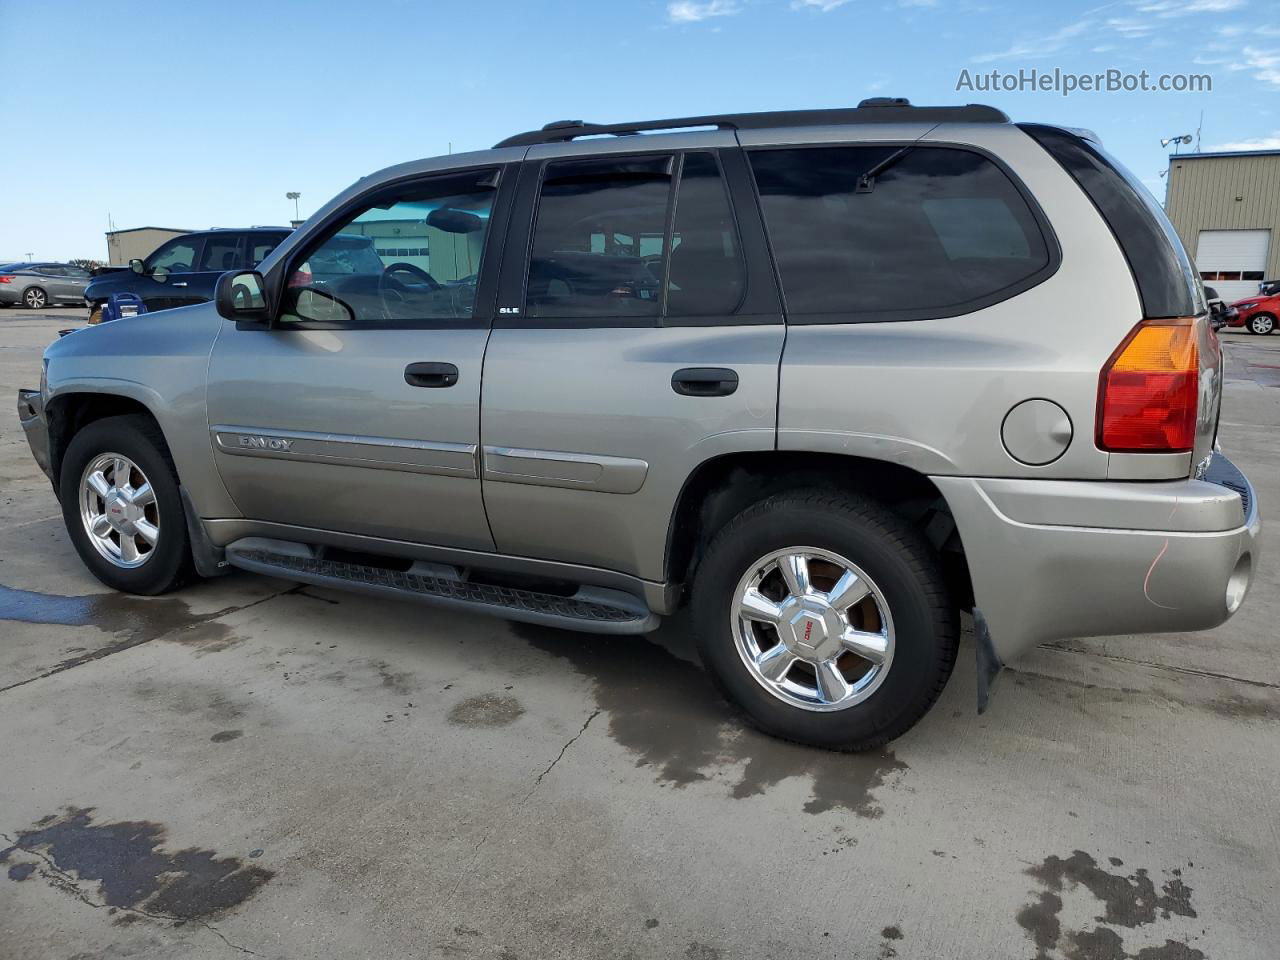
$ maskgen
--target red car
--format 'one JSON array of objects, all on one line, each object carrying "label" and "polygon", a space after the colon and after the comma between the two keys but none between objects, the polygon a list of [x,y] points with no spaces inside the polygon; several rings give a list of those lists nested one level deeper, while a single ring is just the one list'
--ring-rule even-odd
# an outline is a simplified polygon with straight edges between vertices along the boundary
[{"label": "red car", "polygon": [[1237,315],[1228,320],[1228,327],[1243,327],[1254,334],[1269,334],[1277,329],[1277,319],[1280,315],[1280,293],[1269,296],[1260,295],[1243,298],[1231,305],[1237,310]]}]

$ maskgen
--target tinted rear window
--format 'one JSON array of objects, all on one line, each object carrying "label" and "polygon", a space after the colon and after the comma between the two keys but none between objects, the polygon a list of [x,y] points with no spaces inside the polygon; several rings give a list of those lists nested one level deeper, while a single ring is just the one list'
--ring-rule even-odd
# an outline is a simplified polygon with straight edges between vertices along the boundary
[{"label": "tinted rear window", "polygon": [[1021,124],[1020,128],[1039,142],[1077,182],[1089,197],[1110,227],[1124,253],[1136,283],[1146,318],[1189,316],[1202,312],[1204,308],[1193,268],[1181,242],[1163,210],[1142,184],[1098,146],[1072,133],[1057,128],[1033,124]]},{"label": "tinted rear window", "polygon": [[[957,315],[1013,295],[1052,273],[1053,255],[1038,221],[1017,187],[995,163],[976,152],[946,147],[844,146],[753,151],[750,156],[790,316],[839,314],[831,320],[894,320]],[[859,180],[887,162],[866,189]]]}]

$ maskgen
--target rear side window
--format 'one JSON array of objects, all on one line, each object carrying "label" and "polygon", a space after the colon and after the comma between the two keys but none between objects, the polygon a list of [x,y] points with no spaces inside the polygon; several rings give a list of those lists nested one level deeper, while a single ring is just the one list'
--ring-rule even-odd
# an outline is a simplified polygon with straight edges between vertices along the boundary
[{"label": "rear side window", "polygon": [[1040,143],[1083,189],[1110,227],[1124,253],[1136,282],[1146,318],[1189,316],[1203,311],[1203,304],[1193,268],[1182,244],[1162,208],[1141,183],[1097,146],[1070,132],[1057,128],[1033,124],[1020,124],[1020,128]]},{"label": "rear side window", "polygon": [[820,315],[833,322],[908,319],[951,316],[986,306],[1024,290],[1048,276],[1055,266],[1051,247],[1026,199],[1005,173],[989,159],[972,151],[943,147],[861,146],[760,150],[749,154],[790,316]]},{"label": "rear side window", "polygon": [[537,318],[592,317],[656,317],[660,310],[660,290],[666,267],[666,225],[671,193],[673,157],[656,157],[613,161],[595,160],[555,162],[546,167],[537,213],[526,294],[526,316]]},{"label": "rear side window", "polygon": [[200,264],[197,269],[201,271],[214,271],[221,272],[241,268],[240,241],[239,235],[212,235],[206,239]]},{"label": "rear side window", "polygon": [[671,316],[704,316],[730,314],[737,308],[745,291],[745,269],[739,240],[726,186],[714,157],[711,153],[697,152],[684,156],[676,202],[670,260],[667,314]]}]

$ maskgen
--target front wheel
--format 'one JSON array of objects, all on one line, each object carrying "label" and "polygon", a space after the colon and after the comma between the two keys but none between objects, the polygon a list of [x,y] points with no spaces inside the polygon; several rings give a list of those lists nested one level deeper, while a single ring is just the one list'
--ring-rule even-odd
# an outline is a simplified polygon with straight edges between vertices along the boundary
[{"label": "front wheel", "polygon": [[64,520],[71,539],[83,562],[98,579],[111,588],[135,594],[154,595],[171,591],[190,579],[192,567],[184,512],[175,470],[162,435],[152,421],[142,416],[119,416],[95,421],[78,432],[69,444],[61,466],[59,490]]},{"label": "front wheel", "polygon": [[1272,333],[1276,326],[1276,318],[1270,314],[1260,313],[1250,318],[1248,325],[1250,332],[1260,335],[1266,335]]},{"label": "front wheel", "polygon": [[938,698],[955,664],[959,618],[946,588],[934,553],[913,528],[877,502],[852,495],[834,495],[816,491],[779,495],[748,508],[715,535],[695,575],[691,600],[700,656],[718,687],[758,728],[789,740],[840,751],[877,748],[909,730]]}]

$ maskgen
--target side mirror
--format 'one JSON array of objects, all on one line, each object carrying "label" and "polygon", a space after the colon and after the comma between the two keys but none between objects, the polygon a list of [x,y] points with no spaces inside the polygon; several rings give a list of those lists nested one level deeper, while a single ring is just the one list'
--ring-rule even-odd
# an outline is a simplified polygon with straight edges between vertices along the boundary
[{"label": "side mirror", "polygon": [[129,261],[129,269],[136,274],[141,275],[145,273],[145,266],[142,260],[137,258],[134,258]]},{"label": "side mirror", "polygon": [[217,281],[214,299],[217,311],[223,317],[238,323],[245,322],[264,325],[270,322],[270,313],[267,306],[263,276],[255,271],[229,271],[221,275]]}]

